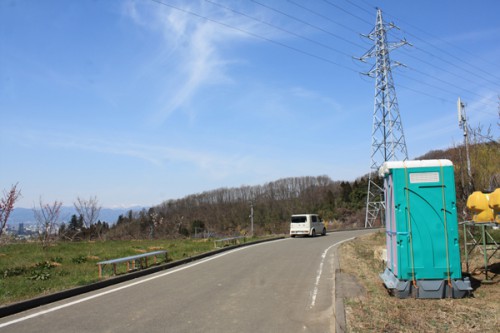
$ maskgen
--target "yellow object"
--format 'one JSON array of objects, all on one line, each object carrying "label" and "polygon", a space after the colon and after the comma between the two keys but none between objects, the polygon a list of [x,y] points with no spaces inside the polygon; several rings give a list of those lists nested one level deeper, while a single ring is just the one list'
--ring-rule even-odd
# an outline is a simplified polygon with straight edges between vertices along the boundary
[{"label": "yellow object", "polygon": [[468,198],[467,203],[467,207],[473,214],[473,221],[477,223],[481,223],[492,222],[494,219],[493,209],[489,208],[489,194],[486,194],[479,191],[474,191]]},{"label": "yellow object", "polygon": [[495,221],[500,224],[500,188],[497,188],[496,190],[492,192],[489,196],[489,206],[494,212]]}]

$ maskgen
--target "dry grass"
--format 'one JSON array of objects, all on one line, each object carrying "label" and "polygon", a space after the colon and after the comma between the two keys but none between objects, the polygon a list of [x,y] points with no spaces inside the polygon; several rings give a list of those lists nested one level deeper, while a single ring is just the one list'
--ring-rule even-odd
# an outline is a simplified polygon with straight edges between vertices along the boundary
[{"label": "dry grass", "polygon": [[148,251],[154,251],[163,250],[164,248],[160,246],[150,246],[149,248],[148,246]]},{"label": "dry grass", "polygon": [[385,234],[380,232],[375,234],[369,235],[344,244],[341,248],[340,269],[345,273],[356,276],[359,282],[366,289],[366,296],[349,299],[345,300],[347,327],[349,332],[494,332],[498,332],[500,325],[499,317],[500,313],[500,275],[494,278],[495,284],[481,284],[482,275],[477,275],[472,277],[475,289],[472,297],[463,299],[398,299],[389,295],[378,275],[384,268],[382,262],[375,259],[374,249],[385,244]]}]

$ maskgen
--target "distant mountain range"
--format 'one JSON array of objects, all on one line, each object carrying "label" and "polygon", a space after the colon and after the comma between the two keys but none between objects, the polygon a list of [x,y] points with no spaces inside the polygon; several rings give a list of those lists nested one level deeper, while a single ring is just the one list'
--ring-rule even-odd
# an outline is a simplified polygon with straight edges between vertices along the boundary
[{"label": "distant mountain range", "polygon": [[[18,223],[32,224],[36,223],[34,216],[33,209],[25,208],[14,208],[14,209],[10,216],[7,224],[14,227],[20,224]],[[139,211],[146,207],[134,206],[136,207],[120,208],[101,208],[100,214],[98,219],[103,222],[107,222],[109,224],[114,224],[117,220],[120,215],[125,215],[129,210],[135,211]],[[77,215],[76,209],[72,206],[62,206],[60,216],[59,223],[68,223],[70,220],[73,214]]]}]

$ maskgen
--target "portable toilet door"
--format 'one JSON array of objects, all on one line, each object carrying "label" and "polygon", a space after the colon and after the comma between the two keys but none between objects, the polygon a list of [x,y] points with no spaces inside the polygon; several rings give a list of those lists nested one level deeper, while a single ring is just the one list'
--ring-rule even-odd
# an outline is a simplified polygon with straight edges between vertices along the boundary
[{"label": "portable toilet door", "polygon": [[380,171],[384,177],[386,197],[386,217],[388,261],[388,267],[399,280],[432,280],[461,279],[461,272],[455,190],[453,166],[449,160],[428,160],[425,161],[385,162]]},{"label": "portable toilet door", "polygon": [[387,260],[387,268],[396,276],[398,276],[398,256],[397,237],[396,218],[395,214],[394,191],[393,177],[390,173],[387,177],[384,177],[384,194],[386,210],[385,215],[386,238]]}]

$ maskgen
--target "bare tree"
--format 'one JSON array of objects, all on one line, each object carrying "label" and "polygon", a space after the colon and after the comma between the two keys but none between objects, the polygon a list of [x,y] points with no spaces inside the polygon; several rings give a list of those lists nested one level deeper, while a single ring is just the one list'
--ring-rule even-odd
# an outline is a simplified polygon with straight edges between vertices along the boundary
[{"label": "bare tree", "polygon": [[7,222],[12,211],[13,211],[15,202],[17,201],[20,196],[20,190],[17,189],[17,183],[14,185],[12,185],[10,191],[3,191],[3,195],[0,199],[0,237],[5,231],[7,226]]},{"label": "bare tree", "polygon": [[[87,200],[77,197],[76,203],[74,201],[74,206],[79,215],[82,216],[83,220],[84,226],[89,229],[96,223],[99,217],[100,211],[102,207],[99,204],[98,200],[96,196],[91,197]],[[98,236],[100,239],[100,230],[97,230]],[[90,238],[90,233],[89,236]]]},{"label": "bare tree", "polygon": [[150,220],[149,227],[149,239],[154,239],[155,235],[155,231],[163,222],[163,217],[162,217],[156,212],[155,212],[153,208],[150,208],[149,213]]},{"label": "bare tree", "polygon": [[45,204],[40,197],[39,208],[34,207],[33,209],[35,220],[37,221],[38,231],[41,243],[44,249],[50,244],[52,237],[56,234],[56,229],[60,214],[60,209],[63,202],[55,201],[51,204]]}]

